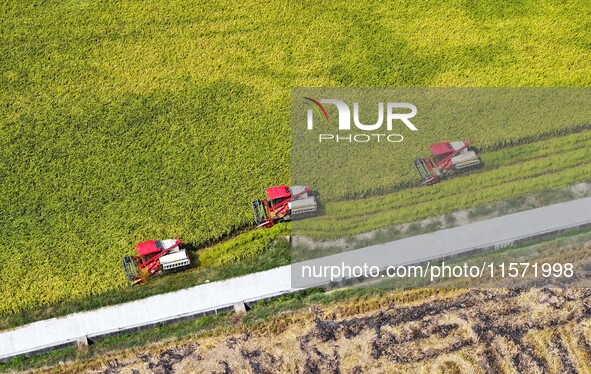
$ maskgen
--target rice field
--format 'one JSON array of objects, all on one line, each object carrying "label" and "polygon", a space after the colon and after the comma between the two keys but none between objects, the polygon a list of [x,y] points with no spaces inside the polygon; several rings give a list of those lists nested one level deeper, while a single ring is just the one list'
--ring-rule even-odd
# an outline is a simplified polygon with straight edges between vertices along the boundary
[{"label": "rice field", "polygon": [[[176,0],[168,1],[8,1],[1,4],[0,45],[0,294],[0,316],[109,293],[127,285],[119,264],[122,257],[132,253],[135,242],[179,236],[196,247],[207,246],[251,223],[250,201],[261,196],[265,186],[287,183],[290,177],[289,96],[293,86],[397,87],[556,86],[586,87],[591,84],[587,61],[591,58],[589,2],[576,1],[558,6],[551,1],[526,1],[483,4],[461,1],[417,3],[372,1],[356,4],[338,0],[329,4],[309,2],[256,2]],[[515,193],[508,188],[494,196],[499,199]],[[554,175],[563,184],[571,175]]]}]

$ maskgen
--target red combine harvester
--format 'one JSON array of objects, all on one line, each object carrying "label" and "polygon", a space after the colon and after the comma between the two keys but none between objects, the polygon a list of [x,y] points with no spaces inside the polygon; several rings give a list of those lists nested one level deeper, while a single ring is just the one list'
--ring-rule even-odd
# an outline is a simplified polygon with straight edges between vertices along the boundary
[{"label": "red combine harvester", "polygon": [[417,158],[414,162],[415,168],[419,174],[424,185],[431,185],[437,183],[442,179],[461,172],[465,172],[482,166],[482,162],[475,152],[467,141],[458,141],[454,142],[443,142],[430,145],[430,151],[432,155],[432,159],[426,158]]},{"label": "red combine harvester", "polygon": [[309,186],[277,186],[266,189],[267,200],[256,200],[252,202],[255,223],[257,227],[272,227],[276,222],[289,221],[297,217],[313,216],[319,208],[316,199],[316,194],[312,192]]},{"label": "red combine harvester", "polygon": [[190,264],[190,258],[186,250],[180,248],[182,241],[179,239],[167,239],[165,240],[153,240],[140,243],[136,245],[138,256],[126,256],[123,260],[123,268],[128,279],[134,284],[140,284],[144,282],[146,276],[155,275],[167,272],[171,272],[187,268]]}]

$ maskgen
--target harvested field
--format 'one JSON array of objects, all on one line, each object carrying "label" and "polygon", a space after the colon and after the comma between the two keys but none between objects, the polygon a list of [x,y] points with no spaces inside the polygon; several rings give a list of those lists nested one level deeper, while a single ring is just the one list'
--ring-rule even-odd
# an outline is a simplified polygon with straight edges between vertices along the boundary
[{"label": "harvested field", "polygon": [[591,290],[565,290],[553,289],[531,290],[473,290],[408,291],[388,294],[381,297],[323,306],[313,306],[304,311],[282,315],[261,323],[246,323],[243,318],[237,317],[232,332],[177,342],[160,343],[139,349],[108,354],[100,359],[61,366],[46,371],[102,373],[174,373],[197,372],[234,373],[273,373],[282,372],[305,373],[379,373],[383,372],[450,373],[483,373],[487,372],[510,373],[586,373],[591,372]]}]

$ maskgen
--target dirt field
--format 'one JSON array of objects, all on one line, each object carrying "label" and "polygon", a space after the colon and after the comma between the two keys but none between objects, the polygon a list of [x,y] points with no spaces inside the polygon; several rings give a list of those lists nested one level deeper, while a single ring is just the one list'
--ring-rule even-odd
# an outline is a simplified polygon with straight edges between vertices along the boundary
[{"label": "dirt field", "polygon": [[591,290],[554,290],[479,290],[411,291],[383,297],[326,306],[313,306],[303,311],[285,314],[253,327],[244,328],[238,315],[233,333],[166,343],[110,354],[96,360],[62,365],[47,372],[128,373],[280,373],[284,372],[299,373],[511,373],[591,373]]}]

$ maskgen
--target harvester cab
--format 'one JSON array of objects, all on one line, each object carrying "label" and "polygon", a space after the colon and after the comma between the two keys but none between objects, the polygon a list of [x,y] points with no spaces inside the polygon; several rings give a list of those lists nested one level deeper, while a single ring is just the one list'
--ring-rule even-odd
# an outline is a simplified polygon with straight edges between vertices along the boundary
[{"label": "harvester cab", "polygon": [[284,186],[271,187],[266,189],[267,200],[260,199],[252,202],[252,208],[256,227],[272,227],[276,222],[289,221],[296,217],[301,217],[314,215],[318,208],[316,196],[311,190],[309,186]]},{"label": "harvester cab", "polygon": [[190,258],[188,252],[180,247],[183,242],[179,239],[168,239],[164,240],[152,240],[136,244],[137,256],[125,256],[122,263],[126,276],[134,285],[143,283],[148,276],[154,275],[186,269],[190,264]]},{"label": "harvester cab", "polygon": [[414,165],[424,185],[431,185],[439,182],[440,180],[460,172],[464,172],[482,166],[482,162],[476,154],[474,150],[470,149],[470,144],[466,141],[458,141],[454,142],[443,142],[430,145],[430,150],[432,158],[418,158],[414,160]]}]

